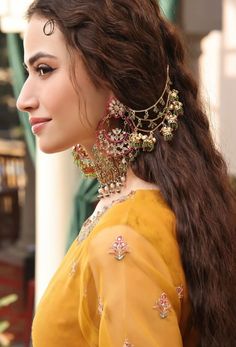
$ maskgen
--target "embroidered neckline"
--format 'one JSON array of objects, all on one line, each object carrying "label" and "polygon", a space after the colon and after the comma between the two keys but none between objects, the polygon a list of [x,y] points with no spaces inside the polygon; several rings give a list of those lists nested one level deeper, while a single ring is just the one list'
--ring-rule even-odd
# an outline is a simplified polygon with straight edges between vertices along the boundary
[{"label": "embroidered neckline", "polygon": [[106,211],[113,207],[113,206],[123,202],[127,200],[131,197],[137,192],[135,191],[131,191],[130,193],[118,199],[113,200],[110,205],[107,205],[105,206],[100,210],[96,213],[91,215],[83,224],[77,239],[78,244],[79,244],[88,237],[91,232],[98,223],[103,215],[104,215]]}]

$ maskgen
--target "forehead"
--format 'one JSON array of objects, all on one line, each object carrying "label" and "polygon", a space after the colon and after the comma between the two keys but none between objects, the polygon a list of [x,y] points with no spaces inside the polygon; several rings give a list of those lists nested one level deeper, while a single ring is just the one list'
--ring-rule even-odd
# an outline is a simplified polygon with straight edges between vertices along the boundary
[{"label": "forehead", "polygon": [[44,27],[48,20],[42,17],[33,16],[28,23],[24,37],[24,46],[25,62],[27,63],[31,56],[35,55],[39,52],[44,52],[48,54],[55,55],[60,58],[63,59],[68,57],[68,53],[63,35],[56,25],[52,34],[50,35],[45,35],[44,31]]}]

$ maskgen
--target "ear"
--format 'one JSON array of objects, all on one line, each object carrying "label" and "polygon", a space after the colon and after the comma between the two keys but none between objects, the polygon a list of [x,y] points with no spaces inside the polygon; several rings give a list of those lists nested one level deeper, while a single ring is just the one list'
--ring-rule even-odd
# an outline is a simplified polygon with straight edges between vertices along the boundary
[{"label": "ear", "polygon": [[109,93],[109,100],[113,99],[114,97],[115,99],[115,96],[112,90],[110,90]]},{"label": "ear", "polygon": [[113,99],[117,99],[116,98],[112,90],[109,90],[107,97],[106,104],[106,111],[107,113],[110,104]]}]

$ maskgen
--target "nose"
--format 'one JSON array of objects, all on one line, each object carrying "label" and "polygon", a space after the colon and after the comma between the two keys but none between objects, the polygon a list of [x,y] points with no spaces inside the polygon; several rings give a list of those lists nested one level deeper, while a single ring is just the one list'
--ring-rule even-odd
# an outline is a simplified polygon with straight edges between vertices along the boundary
[{"label": "nose", "polygon": [[17,109],[23,112],[31,112],[39,107],[39,103],[38,99],[35,94],[34,96],[33,88],[30,88],[28,81],[26,81],[22,88],[19,96],[18,97],[16,104]]}]

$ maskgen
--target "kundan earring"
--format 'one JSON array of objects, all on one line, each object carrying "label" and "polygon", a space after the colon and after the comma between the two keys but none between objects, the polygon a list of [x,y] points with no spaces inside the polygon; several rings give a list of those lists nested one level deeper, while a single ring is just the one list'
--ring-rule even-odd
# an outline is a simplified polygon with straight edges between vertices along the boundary
[{"label": "kundan earring", "polygon": [[86,177],[94,178],[97,176],[96,173],[93,161],[90,159],[85,149],[79,144],[78,144],[73,147],[72,154],[74,158],[74,162],[81,170]]},{"label": "kundan earring", "polygon": [[113,193],[120,192],[121,188],[125,184],[127,171],[131,161],[134,161],[140,151],[147,152],[153,151],[157,141],[154,133],[159,130],[165,141],[170,141],[178,127],[178,117],[183,115],[183,104],[179,101],[178,90],[170,88],[172,84],[169,74],[169,66],[167,66],[167,77],[165,87],[159,99],[153,105],[148,108],[140,110],[135,110],[123,104],[116,98],[112,98],[109,103],[107,108],[107,112],[98,125],[96,136],[96,141],[92,150],[93,160],[90,159],[83,147],[79,145],[75,146],[73,150],[75,162],[78,164],[87,177],[97,177],[100,184],[99,193],[99,198],[109,196]]},{"label": "kundan earring", "polygon": [[[108,110],[106,115],[99,124],[97,131],[97,140],[93,148],[94,162],[98,179],[101,184],[99,191],[99,197],[108,196],[113,193],[120,192],[121,188],[124,184],[126,179],[126,175],[129,163],[134,157],[136,151],[130,147],[130,134],[133,130],[133,126],[128,117],[126,117],[126,108],[120,101],[115,98],[112,98],[108,106]],[[119,127],[112,127],[112,121],[119,122]]]}]

